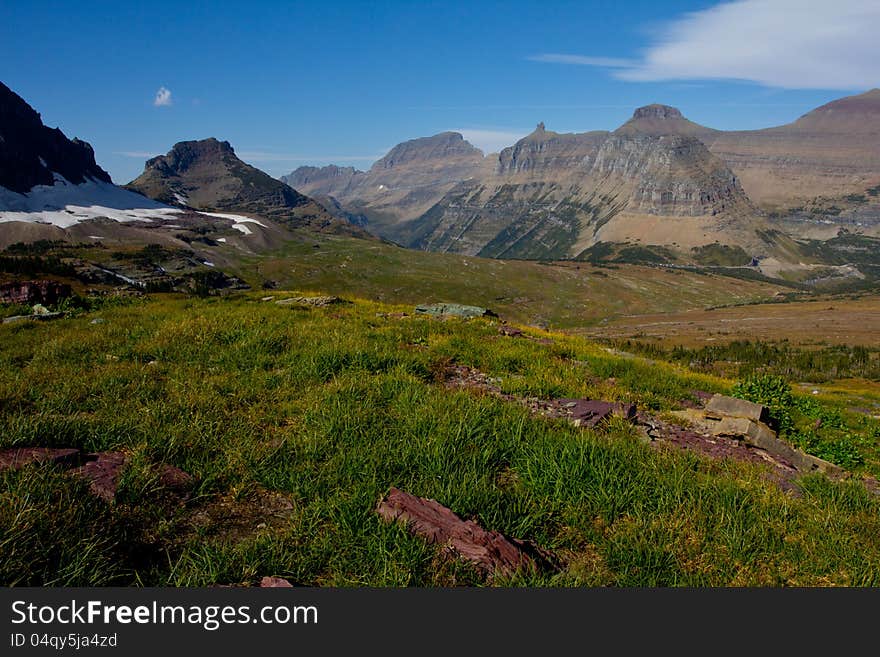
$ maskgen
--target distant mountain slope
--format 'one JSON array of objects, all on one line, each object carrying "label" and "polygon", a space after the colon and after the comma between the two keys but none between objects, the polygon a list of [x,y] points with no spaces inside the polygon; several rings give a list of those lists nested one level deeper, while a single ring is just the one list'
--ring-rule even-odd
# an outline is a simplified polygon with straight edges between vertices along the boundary
[{"label": "distant mountain slope", "polygon": [[755,202],[765,207],[791,206],[821,195],[835,196],[861,192],[880,183],[880,88],[865,93],[836,100],[809,112],[791,124],[760,130],[732,132],[719,132],[701,137],[715,154],[725,160],[741,179],[744,189]]},{"label": "distant mountain slope", "polygon": [[369,229],[380,235],[395,238],[399,224],[419,217],[436,203],[457,183],[474,175],[484,163],[483,153],[464,139],[460,133],[445,132],[433,136],[415,139],[397,145],[365,172],[348,167],[301,167],[281,179],[306,194],[332,196],[350,213],[367,217]]},{"label": "distant mountain slope", "polygon": [[111,177],[96,164],[92,147],[87,143],[77,139],[69,140],[58,128],[52,129],[43,125],[40,115],[20,97],[0,81],[0,187],[23,195],[38,185],[52,186],[60,175],[69,183],[80,184],[89,180],[110,183]]}]

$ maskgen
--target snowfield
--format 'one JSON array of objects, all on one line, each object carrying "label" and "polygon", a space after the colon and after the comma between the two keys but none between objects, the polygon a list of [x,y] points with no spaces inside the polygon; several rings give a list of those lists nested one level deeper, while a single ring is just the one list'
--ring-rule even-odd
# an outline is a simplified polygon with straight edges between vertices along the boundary
[{"label": "snowfield", "polygon": [[[55,173],[55,184],[35,186],[30,192],[22,194],[0,187],[0,223],[11,222],[46,223],[62,228],[68,228],[82,221],[99,218],[106,218],[120,222],[141,221],[151,221],[155,219],[167,219],[185,211],[164,204],[106,182],[90,180],[77,186]],[[200,214],[234,221],[232,227],[246,235],[253,234],[246,224],[250,223],[265,227],[260,221],[240,215],[204,212]]]},{"label": "snowfield", "polygon": [[112,184],[93,180],[77,185],[71,183],[56,173],[54,185],[38,185],[25,195],[0,187],[0,223],[14,221],[48,223],[65,229],[84,220],[105,217],[119,222],[138,221],[149,221],[153,218],[165,218],[181,211]]}]

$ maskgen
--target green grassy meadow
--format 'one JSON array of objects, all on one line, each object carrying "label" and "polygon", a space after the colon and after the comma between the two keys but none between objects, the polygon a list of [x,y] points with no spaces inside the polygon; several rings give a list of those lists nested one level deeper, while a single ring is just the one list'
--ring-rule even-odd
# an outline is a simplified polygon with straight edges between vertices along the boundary
[{"label": "green grassy meadow", "polygon": [[[643,444],[632,426],[619,421],[594,431],[531,415],[522,404],[442,385],[442,372],[452,363],[480,369],[509,394],[544,398],[575,397],[631,401],[658,414],[677,407],[693,390],[730,391],[734,381],[691,372],[682,366],[617,355],[581,338],[527,328],[526,334],[545,341],[499,335],[498,321],[383,317],[383,313],[413,310],[369,301],[318,308],[286,307],[259,301],[260,292],[202,299],[164,294],[80,313],[51,323],[18,323],[0,327],[0,446],[51,446],[128,452],[130,459],[114,503],[94,499],[84,482],[55,466],[33,466],[0,474],[0,583],[7,585],[169,585],[252,584],[268,574],[309,586],[442,586],[486,584],[476,571],[374,514],[379,499],[393,486],[440,501],[462,517],[555,552],[560,569],[494,580],[494,586],[791,586],[880,584],[880,498],[864,489],[859,476],[880,473],[875,425],[837,408],[863,458],[850,481],[834,482],[816,474],[799,478],[796,496],[768,481],[762,467]],[[174,464],[198,478],[191,499],[182,502],[157,485],[154,464]]]}]

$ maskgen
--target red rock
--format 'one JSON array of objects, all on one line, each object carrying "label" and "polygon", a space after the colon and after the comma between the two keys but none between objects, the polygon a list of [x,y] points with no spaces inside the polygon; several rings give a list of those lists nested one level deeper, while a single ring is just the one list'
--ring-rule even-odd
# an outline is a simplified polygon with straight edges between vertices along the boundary
[{"label": "red rock", "polygon": [[292,588],[292,584],[287,580],[283,578],[271,576],[264,576],[260,583],[260,588]]},{"label": "red rock", "polygon": [[30,464],[41,463],[48,463],[69,465],[78,461],[80,450],[70,448],[64,449],[33,447],[19,447],[0,450],[0,472],[11,469],[15,470]]},{"label": "red rock", "polygon": [[473,521],[464,521],[449,509],[433,500],[415,496],[393,487],[388,494],[379,504],[376,512],[388,522],[402,521],[410,531],[432,543],[443,545],[460,557],[472,563],[485,575],[491,576],[497,573],[508,574],[524,569],[536,568],[536,562],[517,544],[498,532],[485,530]]},{"label": "red rock", "polygon": [[122,471],[128,458],[121,452],[101,452],[86,455],[87,461],[81,467],[74,469],[75,473],[89,480],[91,492],[98,497],[108,502],[114,500]]},{"label": "red rock", "polygon": [[634,404],[630,403],[609,402],[583,399],[562,399],[557,402],[567,409],[567,413],[571,419],[577,426],[591,428],[615,416],[632,421],[636,418],[636,408]]}]

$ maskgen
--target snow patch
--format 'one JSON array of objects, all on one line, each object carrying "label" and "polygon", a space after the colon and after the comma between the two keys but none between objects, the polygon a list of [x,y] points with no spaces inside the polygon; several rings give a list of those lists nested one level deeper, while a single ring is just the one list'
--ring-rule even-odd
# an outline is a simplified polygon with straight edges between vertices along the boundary
[{"label": "snow patch", "polygon": [[149,221],[166,217],[181,212],[176,208],[171,208],[161,203],[102,181],[89,180],[79,185],[72,184],[57,173],[53,173],[56,183],[52,185],[38,185],[22,195],[0,186],[0,223],[18,221],[33,223],[48,223],[65,229],[85,220],[104,217],[120,222],[139,221]]},{"label": "snow patch", "polygon": [[263,227],[266,225],[257,220],[246,216],[232,214],[218,213],[200,212],[200,214],[219,218],[230,219],[237,223],[254,223]]},{"label": "snow patch", "polygon": [[216,241],[220,243],[226,243],[227,241],[228,240],[224,237],[222,238],[217,238]]},{"label": "snow patch", "polygon": [[245,235],[251,235],[252,231],[244,224],[240,223],[236,223],[232,225],[232,228],[241,232]]}]

